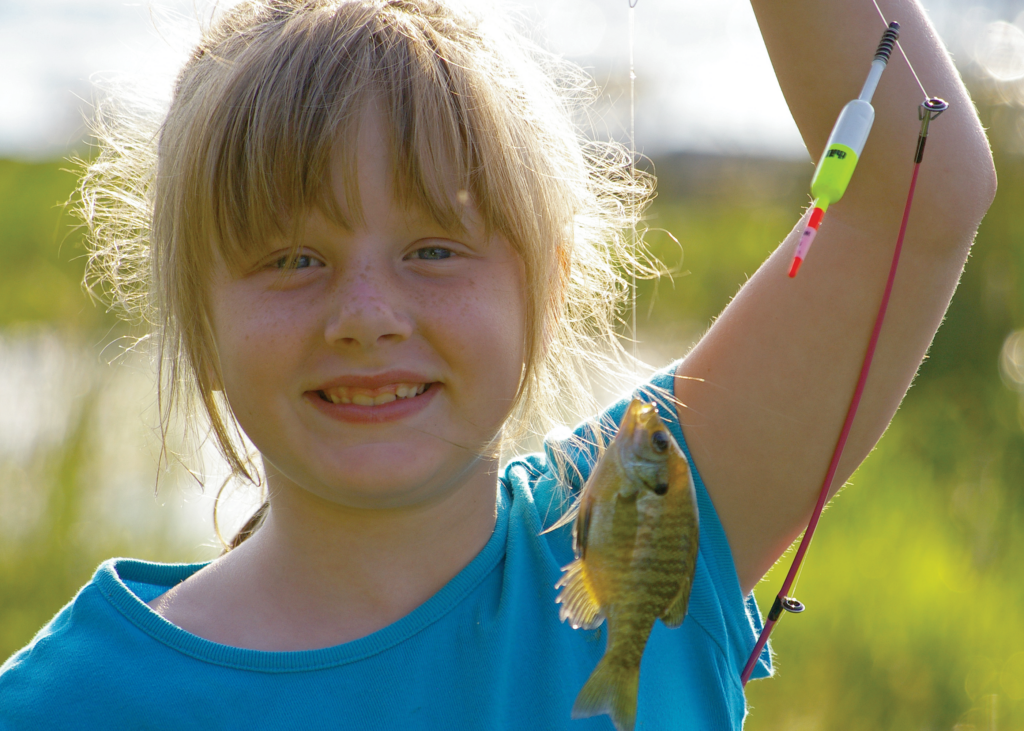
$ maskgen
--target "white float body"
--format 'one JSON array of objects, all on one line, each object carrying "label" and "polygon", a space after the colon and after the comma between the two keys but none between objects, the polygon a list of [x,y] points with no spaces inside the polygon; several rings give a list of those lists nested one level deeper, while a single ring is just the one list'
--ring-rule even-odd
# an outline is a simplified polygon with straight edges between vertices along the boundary
[{"label": "white float body", "polygon": [[836,144],[840,144],[852,149],[859,159],[873,124],[875,113],[872,105],[868,102],[857,98],[846,105],[839,116],[826,145],[825,154]]}]

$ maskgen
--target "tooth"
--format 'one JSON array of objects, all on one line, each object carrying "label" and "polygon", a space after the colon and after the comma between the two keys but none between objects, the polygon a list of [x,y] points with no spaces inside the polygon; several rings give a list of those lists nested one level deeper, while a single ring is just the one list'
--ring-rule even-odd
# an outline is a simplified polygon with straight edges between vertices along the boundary
[{"label": "tooth", "polygon": [[377,396],[372,399],[373,406],[380,405],[388,403],[396,400],[396,395],[389,393],[385,393]]},{"label": "tooth", "polygon": [[331,393],[327,393],[327,395],[330,401],[334,404],[339,404],[340,400],[336,395]]},{"label": "tooth", "polygon": [[421,394],[426,390],[427,384],[419,384],[416,390],[417,395]]},{"label": "tooth", "polygon": [[365,406],[371,406],[374,404],[374,400],[371,396],[364,394],[352,394],[351,401],[353,404]]},{"label": "tooth", "polygon": [[405,398],[408,396],[408,392],[407,387],[403,384],[396,386],[395,394],[397,398]]},{"label": "tooth", "polygon": [[338,397],[339,399],[339,403],[346,404],[352,404],[352,399],[345,395],[342,395]]}]

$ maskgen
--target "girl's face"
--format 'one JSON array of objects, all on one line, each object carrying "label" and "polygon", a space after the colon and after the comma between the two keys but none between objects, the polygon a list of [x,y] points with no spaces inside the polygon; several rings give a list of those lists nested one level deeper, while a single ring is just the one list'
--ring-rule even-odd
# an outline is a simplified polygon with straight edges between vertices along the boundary
[{"label": "girl's face", "polygon": [[[380,115],[371,107],[360,122],[357,178],[362,217],[349,232],[317,213],[309,214],[296,258],[289,262],[290,241],[271,243],[237,275],[221,261],[211,281],[210,306],[226,396],[241,426],[267,462],[272,489],[298,487],[336,504],[360,508],[389,508],[428,503],[473,480],[493,480],[494,459],[481,454],[507,418],[523,369],[525,329],[525,286],[522,261],[501,236],[488,236],[471,203],[464,208],[465,234],[445,230],[424,213],[394,204]],[[343,172],[336,162],[332,169],[336,199],[344,209]]]}]

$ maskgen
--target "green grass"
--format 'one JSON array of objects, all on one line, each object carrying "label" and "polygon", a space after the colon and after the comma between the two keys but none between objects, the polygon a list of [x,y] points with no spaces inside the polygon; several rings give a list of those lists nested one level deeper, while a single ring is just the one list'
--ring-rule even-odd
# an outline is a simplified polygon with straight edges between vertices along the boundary
[{"label": "green grass", "polygon": [[76,177],[69,162],[35,163],[0,160],[0,256],[5,264],[0,269],[0,327],[38,323],[52,324],[75,329],[95,329],[113,324],[113,319],[87,300],[81,286],[85,252],[81,244],[81,232],[76,227],[77,222],[67,205],[76,186]]}]

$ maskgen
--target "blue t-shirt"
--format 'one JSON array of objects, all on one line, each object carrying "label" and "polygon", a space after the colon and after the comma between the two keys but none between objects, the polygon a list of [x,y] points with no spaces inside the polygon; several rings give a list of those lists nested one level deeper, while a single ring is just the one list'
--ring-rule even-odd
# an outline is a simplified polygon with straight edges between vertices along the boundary
[{"label": "blue t-shirt", "polygon": [[[269,652],[235,648],[204,640],[167,622],[145,604],[206,565],[171,565],[116,558],[102,564],[89,584],[25,647],[0,667],[0,731],[55,728],[96,729],[255,729],[528,729],[613,730],[608,716],[570,721],[574,699],[605,651],[605,624],[593,631],[575,630],[558,620],[555,584],[573,557],[569,526],[541,535],[564,510],[568,492],[580,488],[593,463],[592,430],[550,437],[543,452],[512,461],[503,472],[494,534],[479,554],[438,593],[406,617],[362,639],[334,647],[300,652]],[[744,601],[724,532],[698,473],[692,469],[700,515],[700,548],[688,614],[681,627],[671,630],[656,622],[641,664],[637,729],[740,729],[746,710],[739,675],[761,624],[752,596]],[[662,417],[690,459],[674,407],[647,386],[646,399],[656,401]],[[600,416],[600,426],[612,434],[627,405],[622,400]],[[656,375],[651,385],[671,395],[675,366]],[[767,649],[754,674],[760,678],[772,672]]]}]

